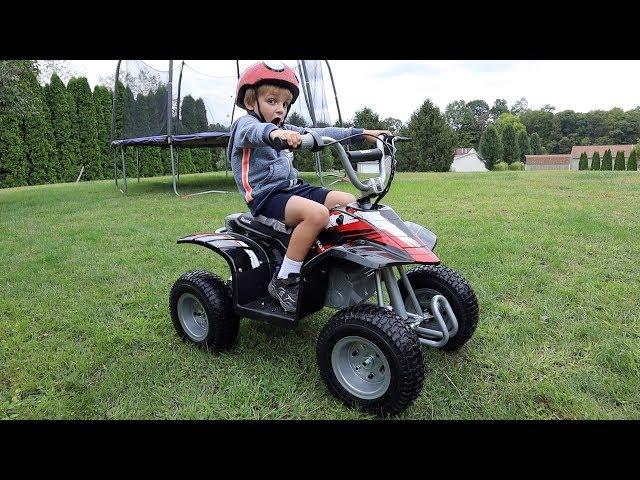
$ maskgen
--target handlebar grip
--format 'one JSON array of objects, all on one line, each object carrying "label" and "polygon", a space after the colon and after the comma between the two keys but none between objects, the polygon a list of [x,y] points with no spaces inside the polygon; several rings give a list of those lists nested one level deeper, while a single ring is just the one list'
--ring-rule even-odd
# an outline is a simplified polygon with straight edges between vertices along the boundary
[{"label": "handlebar grip", "polygon": [[272,142],[273,148],[277,151],[283,150],[284,149],[288,147],[287,143],[282,139],[278,137],[277,137],[272,140]]},{"label": "handlebar grip", "polygon": [[295,149],[290,147],[286,141],[281,138],[277,137],[273,138],[271,142],[274,149],[278,151],[289,148],[293,150],[311,149],[315,146],[314,137],[310,134],[302,134],[301,137],[301,144],[297,147]]}]

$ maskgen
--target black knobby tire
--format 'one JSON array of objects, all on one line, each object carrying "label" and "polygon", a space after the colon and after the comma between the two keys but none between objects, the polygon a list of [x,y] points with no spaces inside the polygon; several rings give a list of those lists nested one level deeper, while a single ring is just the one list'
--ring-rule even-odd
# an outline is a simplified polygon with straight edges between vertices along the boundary
[{"label": "black knobby tire", "polygon": [[[451,306],[458,322],[458,330],[455,336],[451,337],[446,344],[438,348],[445,351],[455,350],[465,344],[472,336],[476,329],[479,317],[479,308],[477,298],[469,283],[456,271],[442,265],[420,265],[407,272],[407,276],[414,291],[423,288],[433,290],[445,297]],[[407,300],[408,295],[403,283],[399,279],[398,284],[403,300]],[[426,306],[421,301],[421,309]]]},{"label": "black knobby tire", "polygon": [[[198,270],[182,274],[171,288],[169,304],[171,316],[174,327],[181,338],[188,343],[217,352],[228,349],[236,338],[239,331],[239,317],[233,313],[232,294],[231,289],[221,278],[210,272]],[[195,338],[188,333],[181,322],[178,311],[180,300],[182,296],[193,304],[193,298],[197,299],[206,314],[206,328],[202,328],[200,337]]]},{"label": "black knobby tire", "polygon": [[[316,349],[318,365],[321,377],[327,386],[331,394],[350,406],[354,406],[371,413],[382,416],[399,414],[413,403],[421,391],[425,376],[424,358],[417,336],[397,314],[376,305],[362,304],[339,310],[326,324],[319,335]],[[377,398],[368,399],[357,396],[346,389],[337,378],[332,362],[332,353],[339,342],[354,336],[365,339],[381,352],[389,367],[389,375],[388,386],[382,395]]]}]

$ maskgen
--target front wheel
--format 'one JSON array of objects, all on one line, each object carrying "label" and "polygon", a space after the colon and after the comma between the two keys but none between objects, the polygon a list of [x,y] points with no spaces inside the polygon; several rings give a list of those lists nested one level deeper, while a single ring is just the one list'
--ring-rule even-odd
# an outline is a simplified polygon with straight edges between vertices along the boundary
[{"label": "front wheel", "polygon": [[316,351],[320,373],[331,394],[347,404],[381,416],[400,414],[413,403],[421,391],[425,375],[424,359],[417,336],[398,315],[393,312],[372,304],[361,304],[338,311],[327,323],[319,335]]},{"label": "front wheel", "polygon": [[[436,295],[443,295],[451,306],[458,323],[458,330],[455,336],[451,337],[447,343],[437,348],[447,351],[455,350],[465,344],[472,336],[477,326],[479,315],[478,300],[471,286],[462,276],[452,269],[441,265],[420,265],[407,272],[407,276],[423,312],[428,311],[431,299]],[[398,280],[398,285],[407,311],[411,313],[417,313],[402,281]],[[422,327],[439,330],[438,322],[434,319],[419,325]],[[443,318],[448,328],[452,329],[452,323],[444,313]]]}]

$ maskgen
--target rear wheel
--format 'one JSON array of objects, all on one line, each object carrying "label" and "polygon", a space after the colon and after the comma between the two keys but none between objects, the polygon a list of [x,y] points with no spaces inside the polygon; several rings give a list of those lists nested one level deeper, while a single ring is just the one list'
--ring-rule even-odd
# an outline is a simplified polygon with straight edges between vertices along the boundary
[{"label": "rear wheel", "polygon": [[225,282],[213,273],[199,270],[183,274],[174,284],[170,293],[170,311],[173,324],[179,336],[187,342],[202,348],[208,348],[216,352],[229,348],[238,335],[239,327],[239,319],[233,312],[231,289]]},{"label": "rear wheel", "polygon": [[419,394],[423,384],[425,373],[423,354],[417,336],[397,314],[375,305],[362,304],[338,311],[327,323],[319,335],[316,351],[320,374],[332,395],[349,405],[380,416],[400,414],[413,403]]},{"label": "rear wheel", "polygon": [[[478,300],[473,290],[469,284],[462,276],[452,269],[441,265],[420,265],[407,272],[407,276],[422,310],[429,312],[431,298],[436,295],[443,295],[451,306],[458,323],[458,330],[455,336],[451,337],[447,343],[437,349],[448,351],[454,350],[465,344],[472,336],[477,326],[479,315]],[[417,313],[401,280],[397,282],[407,311],[411,313]],[[435,318],[419,325],[425,328],[440,330]],[[446,312],[442,312],[444,321],[448,328],[452,328],[451,320],[447,317]]]}]

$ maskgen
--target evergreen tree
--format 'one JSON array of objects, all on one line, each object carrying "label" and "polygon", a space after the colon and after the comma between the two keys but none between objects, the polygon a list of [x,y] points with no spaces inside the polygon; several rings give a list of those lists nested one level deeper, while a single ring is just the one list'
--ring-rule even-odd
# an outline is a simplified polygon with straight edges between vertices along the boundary
[{"label": "evergreen tree", "polygon": [[109,178],[112,176],[113,160],[113,153],[110,145],[111,135],[112,99],[112,93],[107,87],[99,86],[95,86],[93,94],[94,105],[96,110],[98,144],[100,152],[102,169],[102,178]]},{"label": "evergreen tree", "polygon": [[530,141],[532,154],[537,155],[543,154],[543,150],[540,137],[535,131],[531,136]]},{"label": "evergreen tree", "polygon": [[599,170],[601,169],[601,165],[599,152],[595,151],[593,155],[591,165],[591,170]]},{"label": "evergreen tree", "polygon": [[454,134],[444,118],[438,107],[433,104],[428,98],[411,116],[406,128],[413,142],[406,144],[408,152],[415,160],[415,166],[418,171],[448,171],[453,161],[454,143]]},{"label": "evergreen tree", "polygon": [[93,180],[103,178],[103,169],[98,141],[98,135],[96,119],[96,113],[92,93],[87,80],[85,77],[75,78],[69,80],[67,88],[75,100],[76,108],[76,129],[79,141],[79,157],[80,165],[84,166],[84,177],[88,180]]},{"label": "evergreen tree", "polygon": [[480,145],[480,153],[484,160],[487,169],[491,170],[495,164],[501,161],[503,148],[502,144],[496,129],[493,125],[489,125],[486,129],[481,138]]},{"label": "evergreen tree", "polygon": [[22,121],[19,116],[13,112],[9,114],[0,114],[0,188],[23,186],[28,185],[28,173],[26,153],[26,149],[24,144],[21,125]]},{"label": "evergreen tree", "polygon": [[526,158],[525,156],[530,154],[531,152],[530,139],[526,131],[526,130],[517,132],[517,141],[520,153],[520,158],[523,163],[526,163]]},{"label": "evergreen tree", "polygon": [[612,154],[610,149],[607,149],[604,154],[602,161],[601,168],[601,170],[612,170]]},{"label": "evergreen tree", "polygon": [[53,183],[57,181],[57,171],[58,160],[55,148],[55,139],[51,128],[50,115],[44,96],[44,90],[38,83],[34,74],[28,83],[31,91],[34,109],[26,112],[24,126],[24,139],[26,155],[28,160],[28,181],[29,185]]},{"label": "evergreen tree", "polygon": [[513,124],[509,123],[505,127],[502,139],[503,149],[503,158],[506,163],[510,164],[520,159],[520,154],[516,137],[516,133]]},{"label": "evergreen tree", "polygon": [[588,158],[586,152],[583,152],[580,156],[578,167],[579,170],[588,170]]},{"label": "evergreen tree", "polygon": [[637,171],[638,167],[637,166],[637,151],[635,148],[631,153],[628,159],[627,166],[627,170],[633,171]]},{"label": "evergreen tree", "polygon": [[[211,153],[208,148],[194,148],[192,154],[193,160],[197,172],[204,172],[211,171],[212,167],[211,157]],[[202,98],[198,98],[195,102],[195,107],[194,130],[198,133],[207,131],[208,124],[206,108]]]},{"label": "evergreen tree", "polygon": [[75,104],[72,98],[64,84],[57,74],[53,73],[51,77],[51,82],[48,86],[47,91],[47,100],[51,115],[51,125],[52,127],[59,159],[58,170],[58,177],[61,182],[69,182],[74,181],[79,171],[78,162],[78,149],[79,147],[77,133],[75,129]]},{"label": "evergreen tree", "polygon": [[615,159],[614,170],[625,170],[625,161],[624,152],[622,151],[617,151]]}]

